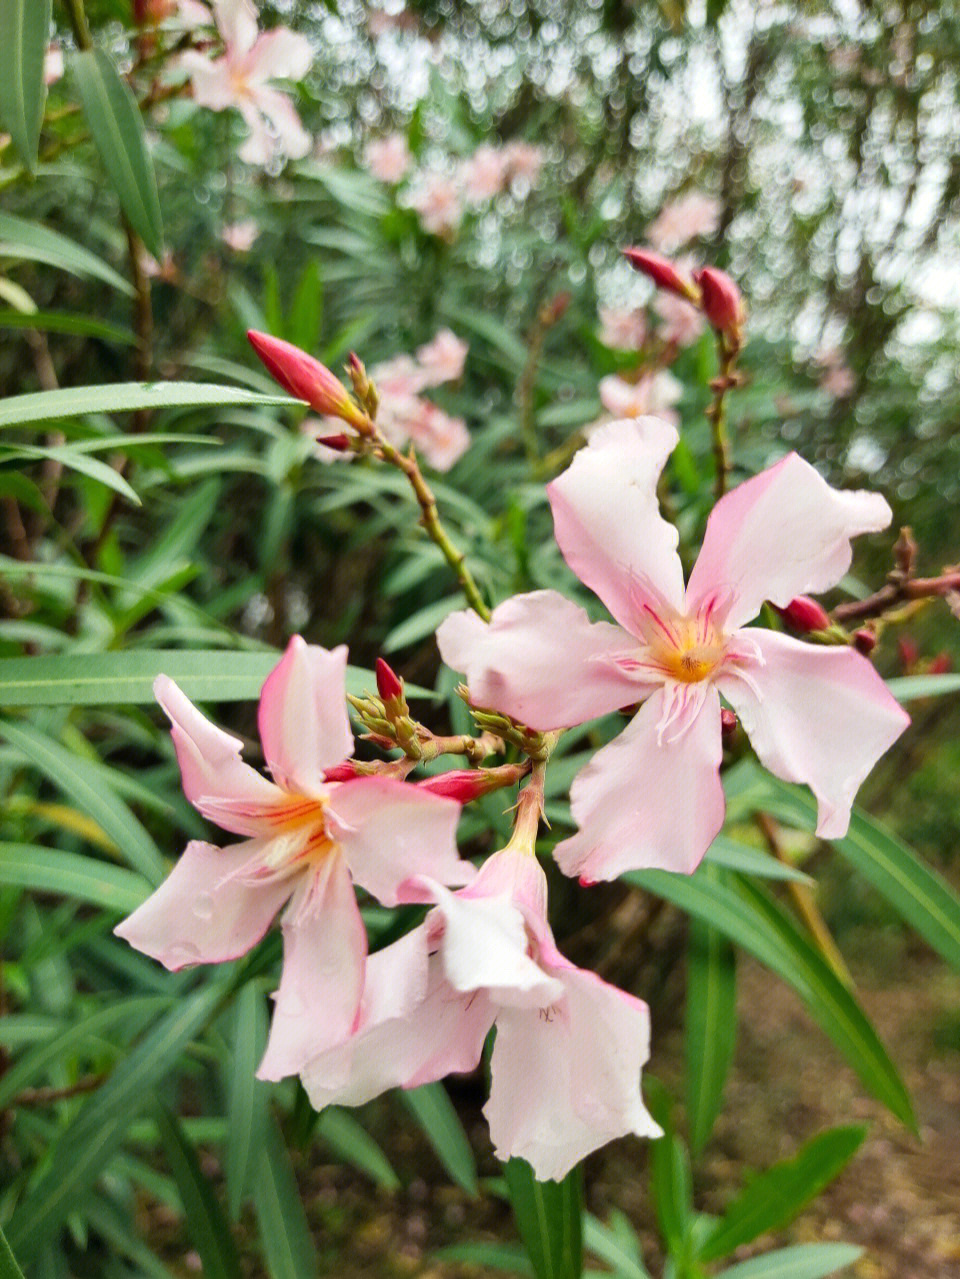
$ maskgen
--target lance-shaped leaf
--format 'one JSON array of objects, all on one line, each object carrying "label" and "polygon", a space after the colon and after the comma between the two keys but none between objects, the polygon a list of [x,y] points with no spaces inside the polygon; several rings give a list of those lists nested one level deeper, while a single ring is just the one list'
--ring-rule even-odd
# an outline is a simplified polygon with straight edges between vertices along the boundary
[{"label": "lance-shaped leaf", "polygon": [[[692,1150],[699,1154],[708,1139],[721,1104],[724,1085],[733,1055],[736,1036],[736,969],[734,948],[720,932],[699,920],[691,920],[687,956],[687,984],[685,1040],[687,1112]],[[703,872],[706,879],[717,878],[717,871],[707,864]]]},{"label": "lance-shaped leaf", "polygon": [[111,60],[102,50],[94,49],[73,54],[70,59],[70,67],[92,138],[123,209],[130,223],[154,257],[160,259],[163,251],[162,222],[155,174],[146,143],[145,131],[139,108],[129,88],[120,76]]},{"label": "lance-shaped leaf", "polygon": [[579,1167],[574,1168],[562,1181],[538,1182],[526,1161],[514,1158],[505,1164],[504,1171],[514,1215],[521,1238],[537,1279],[580,1279],[582,1272],[582,1187]]},{"label": "lance-shaped leaf", "polygon": [[50,30],[52,0],[0,0],[0,120],[7,129],[24,164],[32,171],[37,161],[38,147],[46,94],[44,78],[44,61]]},{"label": "lance-shaped leaf", "polygon": [[824,1243],[792,1246],[740,1263],[717,1274],[716,1279],[820,1279],[854,1263],[863,1253],[863,1248],[844,1243]]},{"label": "lance-shaped leaf", "polygon": [[24,1279],[23,1273],[17,1264],[12,1251],[1,1229],[0,1232],[0,1279]]},{"label": "lance-shaped leaf", "polygon": [[414,1089],[401,1091],[399,1095],[416,1118],[444,1167],[453,1180],[470,1195],[476,1196],[478,1192],[477,1169],[472,1149],[459,1117],[443,1085],[438,1082],[423,1085]]}]

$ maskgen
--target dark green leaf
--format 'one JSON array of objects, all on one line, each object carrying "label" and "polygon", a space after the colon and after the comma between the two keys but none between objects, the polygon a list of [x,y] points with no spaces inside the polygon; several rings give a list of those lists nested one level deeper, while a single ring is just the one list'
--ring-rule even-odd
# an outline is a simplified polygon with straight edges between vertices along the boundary
[{"label": "dark green leaf", "polygon": [[561,1181],[540,1182],[535,1177],[529,1164],[520,1159],[511,1159],[503,1167],[514,1215],[521,1238],[537,1279],[580,1279],[582,1271],[582,1194],[580,1168],[575,1168]]},{"label": "dark green leaf", "polygon": [[42,225],[0,211],[0,256],[38,261],[78,276],[95,278],[126,294],[133,294],[133,288],[124,277],[94,254],[66,236]]},{"label": "dark green leaf", "polygon": [[474,1196],[479,1192],[476,1165],[472,1149],[459,1117],[442,1083],[436,1082],[409,1090],[402,1090],[399,1094],[416,1118],[444,1167],[453,1180],[469,1194]]},{"label": "dark green leaf", "polygon": [[800,1245],[786,1248],[740,1263],[717,1274],[716,1279],[820,1279],[854,1263],[864,1253],[862,1248],[844,1243],[827,1243]]},{"label": "dark green leaf", "polygon": [[260,1241],[271,1279],[311,1279],[319,1273],[319,1266],[292,1166],[279,1129],[271,1118],[266,1128],[253,1188],[254,1204],[259,1226]]},{"label": "dark green leaf", "polygon": [[[732,1060],[736,1036],[736,970],[734,949],[723,935],[702,921],[691,920],[688,940],[685,1038],[687,1113],[691,1144],[694,1153],[699,1153],[706,1143],[720,1109],[725,1081]],[[716,872],[707,866],[704,878],[717,880]]]},{"label": "dark green leaf", "polygon": [[225,1167],[229,1213],[234,1220],[239,1219],[242,1203],[253,1182],[253,1174],[261,1156],[269,1111],[269,1087],[254,1074],[266,1046],[267,1018],[263,995],[254,981],[245,983],[237,998],[234,1013],[234,1038],[225,1069],[227,1076],[227,1110],[228,1122]]},{"label": "dark green leaf", "polygon": [[8,131],[24,164],[32,171],[37,162],[38,146],[46,96],[44,76],[44,62],[50,31],[52,0],[0,0],[0,120]]},{"label": "dark green leaf", "polygon": [[348,1112],[332,1105],[321,1113],[316,1130],[321,1139],[342,1159],[364,1172],[381,1188],[391,1191],[400,1187],[400,1180],[382,1149],[357,1120]]},{"label": "dark green leaf", "polygon": [[239,387],[206,383],[172,382],[141,383],[130,382],[43,391],[5,398],[0,405],[0,428],[94,413],[116,413],[168,407],[182,408],[256,405],[261,406],[277,405],[298,406],[299,402],[284,396],[266,395]]},{"label": "dark green leaf", "polygon": [[110,911],[126,914],[137,908],[152,890],[151,882],[141,875],[95,858],[29,844],[0,842],[0,884],[23,887],[32,891],[70,897],[96,905]]},{"label": "dark green leaf", "polygon": [[12,1251],[1,1228],[0,1231],[0,1279],[24,1279],[23,1273],[17,1264]]}]

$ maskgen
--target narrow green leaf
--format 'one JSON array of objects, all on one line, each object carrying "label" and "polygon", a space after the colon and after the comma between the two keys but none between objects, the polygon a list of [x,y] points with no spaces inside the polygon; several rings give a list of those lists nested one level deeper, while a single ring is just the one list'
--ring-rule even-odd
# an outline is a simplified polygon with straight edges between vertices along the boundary
[{"label": "narrow green leaf", "polygon": [[205,1279],[240,1279],[241,1270],[235,1241],[225,1215],[208,1180],[203,1174],[195,1151],[173,1114],[159,1102],[155,1107],[156,1120],[167,1163],[178,1187],[186,1218],[189,1237],[200,1258]]},{"label": "narrow green leaf", "polygon": [[262,1152],[268,1117],[269,1087],[254,1074],[266,1044],[267,1018],[263,994],[252,980],[243,986],[235,1002],[233,1044],[225,1068],[227,1075],[227,1112],[228,1120],[225,1165],[229,1212],[232,1220],[238,1220],[244,1199],[253,1182],[253,1176]]},{"label": "narrow green leaf", "polygon": [[49,446],[43,448],[18,444],[12,452],[0,455],[0,462],[22,458],[48,458],[59,462],[62,466],[103,484],[137,506],[141,505],[140,498],[119,471],[98,459],[90,456],[67,445]]},{"label": "narrow green leaf", "polygon": [[470,1195],[476,1196],[479,1190],[475,1158],[465,1131],[457,1113],[442,1083],[436,1082],[409,1090],[401,1090],[400,1096],[416,1118],[444,1167],[452,1179]]},{"label": "narrow green leaf", "polygon": [[0,1279],[24,1279],[24,1275],[17,1264],[11,1249],[1,1228],[0,1231]]},{"label": "narrow green leaf", "polygon": [[816,1021],[835,1043],[866,1087],[912,1130],[917,1129],[910,1099],[901,1078],[860,1005],[808,939],[777,904],[753,884],[723,871],[721,882],[709,883],[700,872],[688,877],[652,870],[627,873],[623,878],[673,903],[684,911],[723,932],[733,942],[747,950],[795,989]]},{"label": "narrow green leaf", "polygon": [[336,1155],[365,1173],[382,1189],[394,1190],[400,1187],[400,1180],[380,1146],[351,1114],[335,1106],[325,1108],[320,1116],[316,1130],[317,1134],[333,1151]]},{"label": "narrow green leaf", "polygon": [[31,172],[37,163],[39,138],[46,96],[44,76],[44,59],[49,39],[52,7],[52,0],[0,0],[0,32],[4,33],[0,45],[0,119],[9,133],[24,164]]},{"label": "narrow green leaf", "polygon": [[131,91],[106,53],[99,48],[71,54],[69,64],[92,138],[125,214],[151,254],[159,261],[163,252],[162,222],[155,174],[147,147],[144,127],[139,108]]},{"label": "narrow green leaf", "polygon": [[441,1261],[458,1262],[473,1266],[480,1266],[499,1271],[504,1271],[513,1276],[533,1276],[535,1272],[522,1247],[515,1245],[481,1242],[469,1242],[447,1246],[432,1253],[434,1259]]},{"label": "narrow green leaf", "polygon": [[901,703],[928,697],[944,695],[960,691],[960,673],[945,673],[937,675],[918,675],[895,678],[887,681],[887,687],[891,693]]},{"label": "narrow green leaf", "polygon": [[23,328],[90,337],[123,345],[133,345],[137,339],[131,330],[91,317],[56,311],[34,311],[27,313],[16,310],[0,309],[0,328]]},{"label": "narrow green leaf", "polygon": [[266,395],[239,387],[209,383],[167,382],[143,383],[132,382],[59,389],[9,397],[0,401],[0,428],[94,413],[121,413],[147,409],[285,405],[299,408],[299,402],[282,395]]},{"label": "narrow green leaf", "polygon": [[11,1244],[26,1257],[32,1256],[43,1240],[48,1240],[93,1187],[121,1143],[130,1124],[148,1104],[160,1080],[171,1070],[192,1038],[207,1024],[226,989],[222,982],[211,982],[180,1001],[149,1033],[111,1075],[98,1092],[87,1101],[51,1147],[49,1166],[20,1204],[8,1231]]},{"label": "narrow green leaf", "polygon": [[29,844],[0,842],[0,884],[25,888],[31,891],[75,898],[121,914],[132,913],[152,891],[152,884],[144,876],[95,858]]},{"label": "narrow green leaf", "polygon": [[260,1242],[271,1279],[310,1279],[319,1273],[319,1265],[294,1173],[279,1129],[272,1117],[267,1126],[258,1164],[253,1190],[254,1205],[260,1229]]},{"label": "narrow green leaf", "polygon": [[503,1166],[511,1204],[520,1236],[538,1279],[580,1279],[582,1272],[582,1192],[580,1168],[576,1167],[561,1181],[540,1182],[535,1177],[529,1164],[520,1159],[511,1159]]},{"label": "narrow green leaf", "polygon": [[615,1229],[605,1225],[587,1212],[583,1222],[583,1239],[585,1249],[612,1267],[617,1279],[650,1279],[650,1275],[641,1258],[639,1243],[624,1217],[620,1213],[621,1229]]},{"label": "narrow green leaf", "polygon": [[670,1258],[683,1256],[692,1216],[692,1181],[688,1154],[685,1145],[675,1132],[672,1120],[672,1102],[666,1091],[656,1078],[649,1076],[645,1082],[645,1095],[650,1112],[663,1129],[663,1136],[652,1143],[650,1149],[651,1171],[651,1186],[657,1216]]},{"label": "narrow green leaf", "polygon": [[139,871],[153,885],[159,884],[166,874],[167,866],[151,836],[123,801],[105,783],[103,773],[28,722],[0,721],[0,735],[24,755],[60,789],[101,826],[116,845],[119,853],[134,871]]},{"label": "narrow green leaf", "polygon": [[127,280],[95,254],[61,233],[0,210],[0,257],[25,258],[32,261],[38,261],[77,276],[95,278],[130,296],[134,290]]},{"label": "narrow green leaf", "polygon": [[[687,1112],[692,1150],[697,1155],[706,1144],[721,1106],[724,1086],[733,1055],[736,1037],[736,970],[734,949],[720,932],[697,919],[691,921],[688,940],[685,1039]],[[716,881],[718,873],[708,866],[704,872],[705,879]]]},{"label": "narrow green leaf", "polygon": [[794,1158],[777,1163],[753,1179],[726,1209],[723,1217],[699,1250],[699,1260],[708,1261],[727,1255],[739,1246],[792,1220],[808,1202],[829,1184],[849,1162],[865,1138],[866,1128],[861,1125],[835,1128],[814,1138],[805,1144]]},{"label": "narrow green leaf", "polygon": [[772,1253],[740,1263],[718,1273],[715,1279],[820,1279],[854,1263],[864,1253],[862,1248],[844,1243],[798,1245],[778,1250]]}]

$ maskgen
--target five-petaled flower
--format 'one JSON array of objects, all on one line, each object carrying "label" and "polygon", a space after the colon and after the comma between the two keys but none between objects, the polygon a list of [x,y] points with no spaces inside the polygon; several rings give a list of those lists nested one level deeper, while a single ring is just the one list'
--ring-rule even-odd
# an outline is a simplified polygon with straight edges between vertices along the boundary
[{"label": "five-petaled flower", "polygon": [[423,924],[370,958],[363,1003],[354,1033],[311,1059],[301,1076],[312,1103],[319,1109],[329,1104],[359,1105],[393,1086],[412,1088],[455,1072],[472,1071],[479,1063],[485,1039],[495,1024],[490,1097],[484,1109],[498,1158],[526,1158],[539,1180],[560,1179],[587,1153],[628,1132],[655,1138],[661,1131],[642,1104],[639,1073],[649,1054],[649,1014],[645,1003],[566,961],[557,948],[547,920],[546,878],[522,832],[506,848],[487,859],[473,883],[455,894],[422,875],[404,887],[404,899],[435,905]]},{"label": "five-petaled flower", "polygon": [[468,612],[451,615],[437,633],[446,663],[466,673],[473,703],[506,712],[539,731],[564,728],[642,701],[627,729],[596,754],[574,780],[570,801],[579,832],[558,844],[554,854],[563,871],[592,880],[610,879],[631,868],[657,867],[690,873],[698,864],[724,821],[724,799],[718,771],[721,758],[721,694],[735,710],[762,763],[780,778],[809,785],[819,803],[818,835],[832,839],[845,834],[854,797],[866,774],[910,722],[869,662],[852,648],[815,646],[749,623],[767,600],[783,608],[799,595],[835,586],[851,564],[851,537],[887,527],[892,513],[879,493],[837,491],[795,453],[724,495],[709,517],[700,554],[685,589],[675,530],[658,512],[658,476],[678,439],[675,429],[658,418],[612,422],[598,430],[549,490],[558,544],[570,568],[601,598],[618,624],[591,623],[585,611],[553,590],[512,597],[495,610],[489,626]]},{"label": "five-petaled flower", "polygon": [[338,1042],[354,1026],[364,989],[367,940],[351,881],[387,906],[397,905],[399,885],[415,874],[427,874],[445,884],[461,885],[473,878],[474,867],[458,859],[455,838],[459,804],[393,777],[365,775],[335,781],[354,745],[345,705],[346,647],[328,651],[295,637],[262,688],[258,726],[271,781],[240,759],[241,742],[207,720],[168,677],[159,676],[154,691],[169,718],[186,797],[206,818],[243,839],[225,849],[193,840],[165,882],[115,932],[172,970],[195,964],[222,962],[242,955],[258,942],[283,904],[284,964],[266,1053],[258,1074],[273,1080],[296,1072],[321,1046]]}]

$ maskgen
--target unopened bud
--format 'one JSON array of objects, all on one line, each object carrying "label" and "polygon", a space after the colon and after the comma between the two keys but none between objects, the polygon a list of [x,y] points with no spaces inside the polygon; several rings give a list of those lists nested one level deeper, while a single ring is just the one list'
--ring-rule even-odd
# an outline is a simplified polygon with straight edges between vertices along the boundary
[{"label": "unopened bud", "polygon": [[876,646],[877,640],[875,633],[871,630],[867,628],[861,628],[854,633],[853,638],[853,645],[857,651],[866,656],[870,654]]},{"label": "unopened bud", "polygon": [[516,783],[525,775],[527,768],[524,764],[508,764],[496,768],[453,770],[426,778],[417,785],[430,793],[455,799],[462,804],[466,804],[488,793]]},{"label": "unopened bud", "polygon": [[324,782],[339,782],[352,780],[361,774],[353,761],[348,761],[332,767],[324,771]]},{"label": "unopened bud", "polygon": [[660,288],[676,294],[696,304],[700,302],[700,296],[697,288],[692,279],[682,274],[670,260],[662,255],[653,251],[637,247],[629,247],[622,250],[623,254],[634,268],[646,275]]},{"label": "unopened bud", "polygon": [[555,324],[561,319],[568,309],[571,301],[571,293],[564,291],[557,294],[551,299],[543,304],[538,314],[539,321],[545,327],[549,327]]},{"label": "unopened bud", "polygon": [[251,329],[246,336],[270,374],[284,389],[322,415],[339,418],[359,428],[368,426],[367,417],[355,403],[342,383],[321,363],[299,348],[281,339]]},{"label": "unopened bud", "polygon": [[346,370],[351,381],[357,398],[366,410],[371,418],[375,418],[379,404],[379,395],[374,384],[370,379],[364,365],[355,352],[350,352],[346,366]]},{"label": "unopened bud", "polygon": [[729,741],[737,730],[738,724],[738,719],[735,713],[729,708],[721,708],[721,733],[722,737],[725,741]]},{"label": "unopened bud", "polygon": [[944,674],[950,672],[953,668],[953,663],[949,654],[945,652],[941,652],[930,661],[928,668],[928,673],[933,674]]},{"label": "unopened bud", "polygon": [[728,274],[718,268],[705,267],[694,273],[694,278],[701,291],[701,309],[713,328],[734,338],[739,338],[742,324],[745,317],[743,300],[739,288]]},{"label": "unopened bud", "polygon": [[341,433],[328,436],[316,436],[316,443],[335,451],[340,452],[348,452],[352,450],[353,444],[357,437],[355,436],[350,436],[345,433]]},{"label": "unopened bud", "polygon": [[403,697],[403,683],[385,660],[378,657],[375,666],[376,682],[379,695],[384,702],[393,699]]},{"label": "unopened bud", "polygon": [[789,627],[800,634],[825,630],[831,626],[831,620],[826,612],[818,602],[807,596],[798,596],[785,607],[777,610]]},{"label": "unopened bud", "polygon": [[918,646],[914,640],[908,636],[903,636],[898,639],[898,650],[900,659],[904,669],[909,670],[914,666],[919,657],[919,650]]}]

